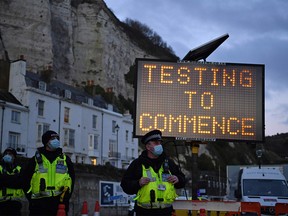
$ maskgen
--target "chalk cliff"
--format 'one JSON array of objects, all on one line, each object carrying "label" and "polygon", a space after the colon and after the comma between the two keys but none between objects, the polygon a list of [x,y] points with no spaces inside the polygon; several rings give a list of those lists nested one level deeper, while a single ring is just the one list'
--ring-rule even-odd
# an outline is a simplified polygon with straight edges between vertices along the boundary
[{"label": "chalk cliff", "polygon": [[135,62],[135,58],[140,58],[147,57],[154,58],[156,57],[150,56],[135,43],[126,33],[122,24],[106,5],[104,0],[0,0],[0,28],[2,39],[2,43],[0,40],[0,58],[4,58],[4,48],[8,53],[10,60],[17,60],[21,54],[27,61],[28,70],[37,73],[52,67],[52,76],[69,84],[76,86],[85,86],[90,80],[95,85],[99,85],[105,89],[112,88],[116,95],[121,94],[126,98],[134,99],[134,91],[132,85],[125,82],[124,75],[128,72],[131,65]]}]

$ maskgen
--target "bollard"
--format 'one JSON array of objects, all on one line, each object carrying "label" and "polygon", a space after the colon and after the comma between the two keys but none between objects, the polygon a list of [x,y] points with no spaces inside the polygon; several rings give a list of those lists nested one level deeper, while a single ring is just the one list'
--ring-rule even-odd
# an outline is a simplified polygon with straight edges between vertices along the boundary
[{"label": "bollard", "polygon": [[55,216],[66,216],[65,205],[63,204],[59,204],[58,206],[57,215]]},{"label": "bollard", "polygon": [[84,201],[83,204],[82,209],[81,216],[88,216],[88,208],[87,201]]},{"label": "bollard", "polygon": [[206,216],[206,210],[204,209],[200,209],[200,211],[199,216]]},{"label": "bollard", "polygon": [[99,201],[96,201],[95,204],[94,216],[100,216],[100,208]]}]

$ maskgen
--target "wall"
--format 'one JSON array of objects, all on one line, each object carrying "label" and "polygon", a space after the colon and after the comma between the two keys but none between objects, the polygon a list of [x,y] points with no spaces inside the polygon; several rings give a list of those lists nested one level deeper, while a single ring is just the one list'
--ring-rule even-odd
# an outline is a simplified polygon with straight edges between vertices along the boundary
[{"label": "wall", "polygon": [[[69,216],[80,216],[84,200],[88,202],[88,210],[89,216],[93,216],[96,201],[100,202],[99,197],[99,182],[102,181],[121,182],[121,177],[124,171],[113,167],[108,165],[104,166],[92,166],[79,164],[75,164],[75,168],[76,178],[74,190],[72,197],[70,201],[70,205]],[[127,215],[128,210],[128,206],[124,206],[118,205],[120,206],[108,207],[104,207],[100,206],[100,215],[118,216],[123,215]],[[28,215],[28,202],[25,200],[23,203],[23,207],[22,209],[23,215]]]}]

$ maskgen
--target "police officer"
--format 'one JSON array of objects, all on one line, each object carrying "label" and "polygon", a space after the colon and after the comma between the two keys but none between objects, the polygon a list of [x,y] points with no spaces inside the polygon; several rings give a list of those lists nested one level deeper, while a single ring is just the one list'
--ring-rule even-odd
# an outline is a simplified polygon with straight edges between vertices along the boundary
[{"label": "police officer", "polygon": [[[0,215],[11,215],[16,216],[21,215],[21,211],[22,205],[21,201],[25,198],[23,190],[21,189],[6,187],[2,186],[0,189]],[[21,168],[20,166],[16,164],[16,160],[17,154],[16,150],[14,148],[8,147],[3,153],[3,157],[0,164],[0,171],[1,175],[6,175],[10,176],[15,175],[19,175]]]},{"label": "police officer", "polygon": [[65,155],[60,147],[59,135],[55,131],[49,130],[42,135],[42,142],[44,146],[37,149],[35,156],[30,159],[23,175],[23,185],[29,204],[30,215],[36,215],[38,216],[43,215],[47,216],[49,215],[54,216],[57,214],[58,206],[61,203],[65,204],[65,210],[67,214],[69,210],[69,200],[73,191],[75,176],[73,164],[69,156]]},{"label": "police officer", "polygon": [[166,155],[163,151],[162,140],[162,132],[159,130],[153,130],[142,136],[141,142],[145,145],[145,149],[138,158],[133,161],[125,172],[121,182],[121,186],[124,192],[128,194],[136,194],[135,211],[137,216],[159,215],[164,216],[171,216],[173,209],[172,203],[177,196],[175,188],[183,188],[185,185],[185,175],[180,171],[178,166],[169,158]]}]

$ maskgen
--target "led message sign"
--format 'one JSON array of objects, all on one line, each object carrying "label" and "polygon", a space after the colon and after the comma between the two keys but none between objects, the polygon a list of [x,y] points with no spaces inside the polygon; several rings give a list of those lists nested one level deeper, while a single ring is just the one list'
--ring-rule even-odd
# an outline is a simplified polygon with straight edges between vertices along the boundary
[{"label": "led message sign", "polygon": [[260,141],[264,141],[264,65],[254,64],[245,64],[202,62],[171,62],[147,59],[136,59],[137,67],[137,75],[135,81],[135,113],[134,135],[137,137],[142,136],[149,131],[154,129],[158,129],[162,131],[164,137],[173,137],[178,139],[209,140]]}]

